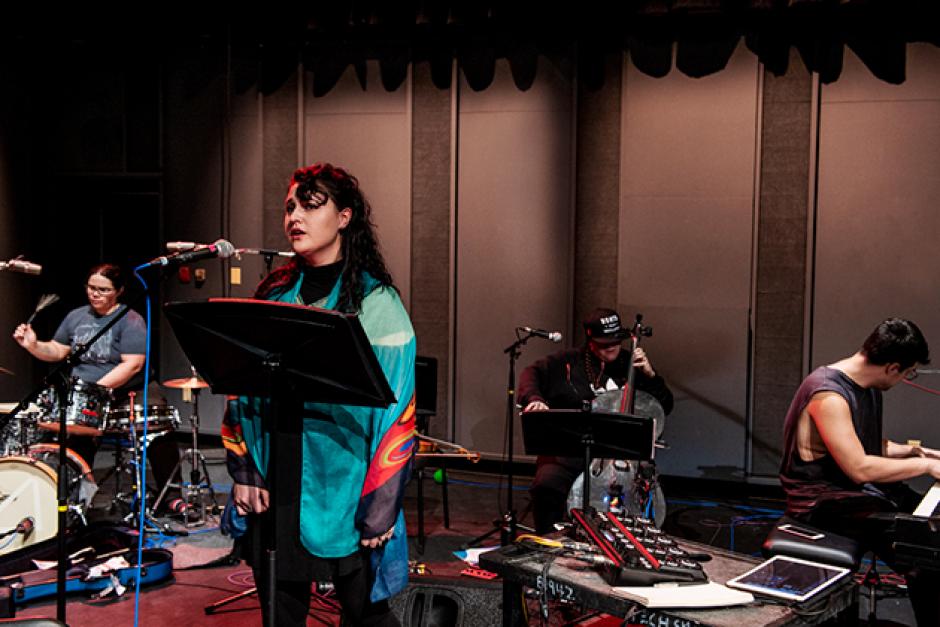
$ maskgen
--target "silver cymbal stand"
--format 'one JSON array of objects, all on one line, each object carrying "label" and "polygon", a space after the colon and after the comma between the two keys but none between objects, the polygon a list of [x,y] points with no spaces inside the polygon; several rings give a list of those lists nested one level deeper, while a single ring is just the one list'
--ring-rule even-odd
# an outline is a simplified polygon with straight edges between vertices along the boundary
[{"label": "silver cymbal stand", "polygon": [[[142,464],[141,449],[147,444],[142,437],[138,437],[136,426],[137,419],[135,399],[137,393],[129,392],[129,417],[128,422],[133,459],[131,464],[134,470],[134,478],[135,482],[133,502],[129,513],[125,516],[124,521],[130,523],[132,527],[140,527],[140,509],[146,490],[146,470]],[[150,530],[155,530],[161,533],[173,534],[177,533],[169,525],[157,521],[152,515],[150,509],[144,512],[143,528],[138,528],[139,532],[144,533],[148,531],[148,525]]]},{"label": "silver cymbal stand", "polygon": [[[178,386],[169,381],[163,384],[169,387],[180,387],[183,391],[183,400],[186,401],[187,391],[191,393],[193,409],[190,417],[192,438],[192,447],[185,451],[170,474],[170,480],[164,485],[153,506],[155,510],[162,501],[168,488],[175,487],[180,489],[182,499],[187,507],[185,514],[186,527],[195,527],[205,525],[207,521],[207,503],[211,503],[211,511],[218,511],[218,504],[209,474],[205,456],[198,448],[199,417],[198,410],[198,399],[201,388],[208,386],[194,375],[192,379],[180,381]],[[175,483],[171,480],[180,470],[184,459],[189,459],[191,464],[190,482]]]}]

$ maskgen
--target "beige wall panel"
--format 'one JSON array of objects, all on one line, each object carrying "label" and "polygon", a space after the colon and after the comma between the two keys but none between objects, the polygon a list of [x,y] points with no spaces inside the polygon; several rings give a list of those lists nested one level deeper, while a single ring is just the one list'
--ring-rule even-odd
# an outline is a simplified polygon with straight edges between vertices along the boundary
[{"label": "beige wall panel", "polygon": [[[231,231],[229,235],[233,245],[242,248],[264,248],[264,215],[273,212],[282,215],[282,205],[269,206],[263,200],[263,165],[261,99],[253,89],[244,94],[234,97],[230,139],[232,152],[229,203]],[[239,261],[234,259],[230,266],[240,268],[242,285],[231,285],[231,295],[237,297],[251,297],[265,269],[263,258],[256,256],[245,256]],[[282,250],[289,250],[283,236],[277,247]],[[290,173],[285,173],[285,180]]]},{"label": "beige wall panel", "polygon": [[654,366],[666,377],[676,396],[676,408],[668,420],[665,437],[671,447],[657,456],[660,473],[740,479],[744,465],[753,204],[758,63],[747,51],[738,50],[725,71],[702,79],[692,79],[675,72],[663,79],[651,79],[625,63],[622,152],[622,184],[618,297],[622,316],[629,320],[639,311],[655,331],[648,346]]},{"label": "beige wall panel", "polygon": [[[532,90],[521,93],[513,86],[505,64],[500,62],[498,77],[491,88],[481,93],[470,92],[465,83],[461,85],[458,144],[455,387],[456,440],[471,448],[492,453],[502,453],[508,363],[502,350],[515,340],[514,327],[523,325],[553,329],[567,329],[570,306],[569,264],[571,243],[571,140],[570,84],[542,71]],[[560,346],[535,338],[526,346],[517,371]],[[516,421],[516,454],[522,453],[521,429]]]},{"label": "beige wall panel", "polygon": [[[936,307],[940,284],[936,260],[937,243],[940,239],[940,215],[937,211],[940,183],[936,165],[940,160],[940,51],[930,46],[911,45],[908,49],[908,81],[899,87],[876,81],[853,55],[847,53],[845,70],[837,85],[824,87],[820,127],[820,165],[812,367],[828,362],[855,351],[876,323],[889,316],[907,317],[916,321],[936,350],[940,342],[940,323]],[[936,419],[936,398],[919,391],[901,386],[885,395],[886,434],[893,439],[921,438],[927,443],[940,442],[940,424]],[[940,389],[939,378],[924,376],[918,382]]]},{"label": "beige wall panel", "polygon": [[[346,168],[357,177],[373,209],[373,218],[386,261],[407,306],[410,301],[411,215],[411,152],[410,79],[394,92],[386,92],[378,80],[369,81],[368,89],[363,91],[350,67],[336,87],[324,97],[314,98],[309,92],[305,95],[304,164],[320,161],[328,161]],[[378,66],[370,63],[370,76],[377,76]]]}]

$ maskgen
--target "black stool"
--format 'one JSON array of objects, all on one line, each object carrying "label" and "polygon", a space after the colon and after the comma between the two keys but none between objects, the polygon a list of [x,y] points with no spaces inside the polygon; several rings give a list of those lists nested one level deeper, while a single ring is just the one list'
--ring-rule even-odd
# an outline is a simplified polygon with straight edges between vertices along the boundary
[{"label": "black stool", "polygon": [[[762,552],[765,557],[781,555],[848,568],[857,572],[866,551],[856,540],[817,528],[785,516],[776,522],[762,545]],[[876,571],[876,560],[874,556],[860,584],[869,588],[869,609],[868,624],[875,625],[876,609],[876,591],[880,584],[880,580]],[[792,527],[787,531],[787,524]]]}]

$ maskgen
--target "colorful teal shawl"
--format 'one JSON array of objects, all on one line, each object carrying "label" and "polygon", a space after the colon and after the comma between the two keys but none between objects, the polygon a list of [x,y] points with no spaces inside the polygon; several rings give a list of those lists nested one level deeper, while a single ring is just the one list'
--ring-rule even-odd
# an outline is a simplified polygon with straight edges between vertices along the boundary
[{"label": "colorful teal shawl", "polygon": [[[372,559],[375,578],[371,600],[377,601],[395,594],[407,585],[407,541],[401,505],[405,486],[410,476],[415,419],[414,395],[415,337],[409,318],[396,291],[366,276],[365,289],[359,319],[397,401],[386,409],[312,403],[304,404],[303,451],[300,516],[300,534],[303,545],[314,555],[326,558],[344,557],[358,551],[361,538],[377,537],[395,526],[393,538],[382,548],[373,552]],[[268,434],[261,419],[263,399],[241,397],[229,407],[239,419],[249,454],[262,474],[266,474],[268,459]],[[271,296],[271,300],[299,304],[300,280],[290,289]],[[339,299],[339,280],[329,295],[313,306],[334,310]]]}]

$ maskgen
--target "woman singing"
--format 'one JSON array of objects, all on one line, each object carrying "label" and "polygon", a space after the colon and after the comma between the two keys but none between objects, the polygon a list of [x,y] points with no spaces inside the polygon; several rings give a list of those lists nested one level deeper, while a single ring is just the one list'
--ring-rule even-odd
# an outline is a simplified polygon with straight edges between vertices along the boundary
[{"label": "woman singing", "polygon": [[[414,427],[414,374],[415,340],[412,326],[379,250],[370,217],[371,210],[354,175],[329,164],[318,164],[294,172],[284,204],[284,231],[296,257],[262,281],[255,297],[357,314],[397,401],[386,409],[312,403],[295,403],[300,420],[280,420],[275,431],[262,418],[266,399],[241,397],[230,401],[223,428],[229,468],[234,480],[233,499],[239,513],[247,514],[246,555],[261,586],[262,534],[278,534],[276,611],[279,625],[306,625],[312,580],[333,580],[346,620],[355,625],[398,625],[385,600],[407,584],[407,543],[401,506],[404,487],[409,476]],[[268,463],[276,463],[277,528],[271,530],[264,514],[269,505],[265,479]],[[276,437],[278,460],[269,460],[266,441]]]}]

